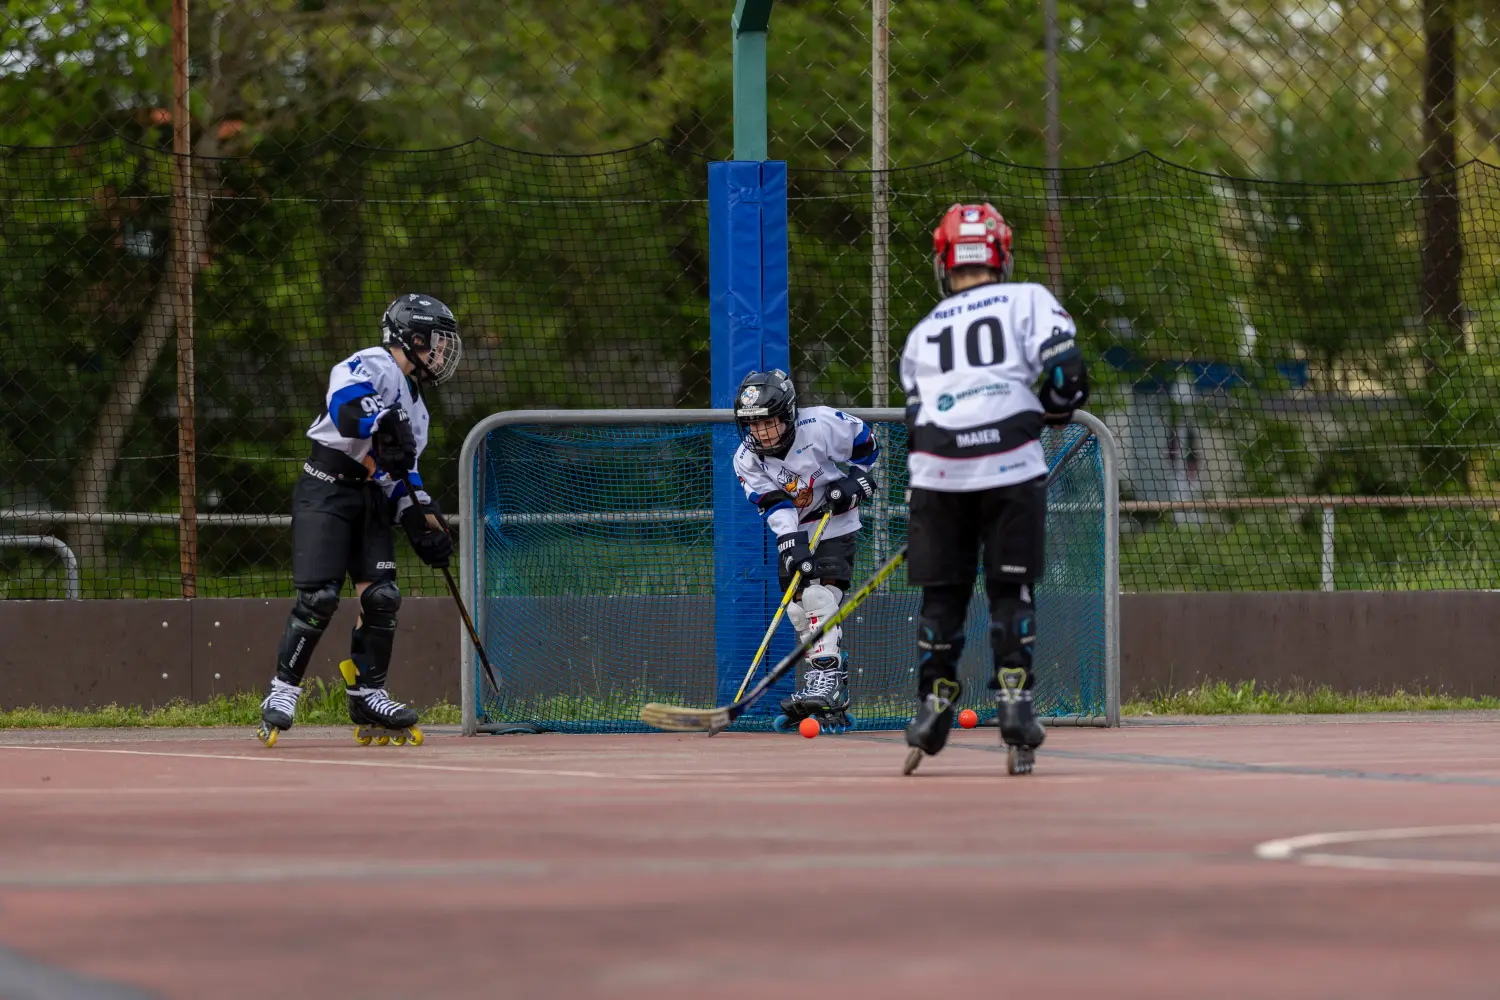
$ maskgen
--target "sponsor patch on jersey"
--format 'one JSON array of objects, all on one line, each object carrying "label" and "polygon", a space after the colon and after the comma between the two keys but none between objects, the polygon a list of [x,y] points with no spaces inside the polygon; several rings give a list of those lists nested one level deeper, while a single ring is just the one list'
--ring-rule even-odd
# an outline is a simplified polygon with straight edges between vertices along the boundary
[{"label": "sponsor patch on jersey", "polygon": [[354,357],[347,362],[348,368],[353,375],[367,379],[371,377],[368,371],[364,366],[362,357]]},{"label": "sponsor patch on jersey", "polygon": [[1053,307],[1051,311],[1056,315],[1063,317],[1070,320],[1072,319],[1071,315],[1064,309],[1057,307]]},{"label": "sponsor patch on jersey", "polygon": [[740,395],[740,402],[742,406],[753,406],[760,398],[760,388],[752,385],[745,388]]},{"label": "sponsor patch on jersey", "polygon": [[944,393],[939,396],[936,403],[937,409],[941,412],[945,412],[951,409],[955,404],[955,398],[950,394]]}]

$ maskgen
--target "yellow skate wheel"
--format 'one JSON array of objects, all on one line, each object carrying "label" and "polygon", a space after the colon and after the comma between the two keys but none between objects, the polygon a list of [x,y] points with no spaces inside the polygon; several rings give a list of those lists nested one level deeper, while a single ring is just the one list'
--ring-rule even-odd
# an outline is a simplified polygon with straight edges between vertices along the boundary
[{"label": "yellow skate wheel", "polygon": [[421,746],[425,738],[422,731],[416,725],[409,728],[409,736],[411,745],[416,746]]},{"label": "yellow skate wheel", "polygon": [[388,745],[390,741],[390,735],[383,734],[376,737],[375,741],[377,745],[382,746]]},{"label": "yellow skate wheel", "polygon": [[279,737],[280,730],[274,727],[263,727],[257,734],[264,746],[269,748],[275,746]]},{"label": "yellow skate wheel", "polygon": [[404,733],[399,732],[391,735],[391,742],[397,746],[404,746],[408,740]]},{"label": "yellow skate wheel", "polygon": [[372,741],[372,737],[361,729],[356,729],[354,736],[356,742],[362,746],[368,746]]}]

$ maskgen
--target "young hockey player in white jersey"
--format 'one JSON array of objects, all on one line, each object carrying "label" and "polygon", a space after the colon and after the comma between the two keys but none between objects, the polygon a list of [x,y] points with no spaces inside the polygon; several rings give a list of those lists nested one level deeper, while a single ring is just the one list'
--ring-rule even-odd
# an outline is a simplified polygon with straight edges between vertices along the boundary
[{"label": "young hockey player in white jersey", "polygon": [[347,685],[347,704],[358,742],[422,742],[418,713],[391,698],[385,688],[400,607],[392,524],[402,524],[418,557],[431,567],[447,567],[453,544],[436,515],[438,509],[423,487],[417,462],[428,441],[429,419],[423,388],[445,381],[456,371],[462,351],[456,321],[447,306],[430,296],[409,293],[392,302],[382,318],[382,345],[360,351],[333,367],[323,409],[306,433],[312,448],[293,493],[293,578],[297,595],[277,652],[276,672],[263,706],[259,738],[268,747],[291,726],[308,663],[338,605],[345,575],[353,582],[360,612],[351,636],[350,657],[339,665]]},{"label": "young hockey player in white jersey", "polygon": [[1087,377],[1072,318],[1042,285],[1012,282],[1011,231],[999,213],[988,203],[951,206],[934,233],[934,268],[943,299],[911,332],[903,353],[900,373],[907,396],[910,482],[908,580],[923,589],[918,641],[918,712],[907,729],[907,774],[945,745],[961,690],[957,669],[965,644],[964,623],[982,548],[991,622],[990,637],[1000,732],[1012,774],[1029,773],[1046,733],[1034,715],[1032,655],[1036,629],[1031,590],[1043,567],[1047,465],[1039,439],[1044,423],[1066,423],[1087,398]]},{"label": "young hockey player in white jersey", "polygon": [[[877,442],[864,422],[832,407],[816,406],[798,410],[792,381],[784,371],[752,372],[739,384],[734,418],[742,441],[734,456],[734,468],[748,499],[759,508],[769,530],[777,536],[779,588],[784,593],[796,571],[803,575],[786,613],[801,641],[837,610],[852,578],[860,520],[857,505],[870,499],[878,488],[870,471],[879,454]],[[774,725],[780,731],[794,731],[804,717],[815,716],[826,730],[839,733],[850,728],[848,667],[840,646],[842,628],[834,627],[807,653],[801,688],[783,700]],[[832,513],[815,551],[810,546],[810,536],[826,509]],[[847,473],[839,469],[839,462],[849,465]]]}]

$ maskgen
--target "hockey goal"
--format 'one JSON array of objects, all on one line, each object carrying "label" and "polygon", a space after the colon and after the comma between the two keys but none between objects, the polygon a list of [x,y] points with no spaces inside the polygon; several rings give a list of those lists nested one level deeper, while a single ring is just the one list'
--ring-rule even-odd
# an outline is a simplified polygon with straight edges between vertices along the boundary
[{"label": "hockey goal", "polygon": [[[492,687],[464,636],[461,680],[464,733],[531,731],[597,732],[645,730],[636,717],[641,703],[659,701],[706,707],[731,701],[781,597],[774,575],[774,546],[728,469],[735,442],[729,410],[534,410],[497,413],[479,422],[467,435],[460,458],[462,590],[500,684]],[[1114,440],[1100,420],[1082,412],[1073,424],[1044,433],[1048,463],[1062,462],[1049,488],[1046,569],[1038,588],[1037,703],[1048,724],[1118,725],[1118,497]],[[914,705],[915,638],[919,591],[906,585],[903,570],[844,623],[857,729],[893,729],[906,725]],[[878,498],[863,511],[855,585],[906,540],[906,435],[900,409],[849,409],[872,424],[881,446]],[[984,683],[990,669],[986,603],[979,584],[967,618],[969,642],[961,664],[965,704],[989,721],[995,713]],[[775,690],[736,723],[734,729],[768,729],[782,692]],[[791,649],[794,637],[785,617],[758,674]]]}]

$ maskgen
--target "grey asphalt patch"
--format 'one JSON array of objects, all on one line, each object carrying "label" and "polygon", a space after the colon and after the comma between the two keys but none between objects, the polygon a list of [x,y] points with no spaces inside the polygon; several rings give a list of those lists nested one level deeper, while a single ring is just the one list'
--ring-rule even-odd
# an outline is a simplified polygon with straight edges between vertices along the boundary
[{"label": "grey asphalt patch", "polygon": [[0,947],[0,996],[7,1000],[155,1000],[159,995],[136,987],[96,980],[50,966]]}]

